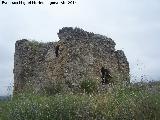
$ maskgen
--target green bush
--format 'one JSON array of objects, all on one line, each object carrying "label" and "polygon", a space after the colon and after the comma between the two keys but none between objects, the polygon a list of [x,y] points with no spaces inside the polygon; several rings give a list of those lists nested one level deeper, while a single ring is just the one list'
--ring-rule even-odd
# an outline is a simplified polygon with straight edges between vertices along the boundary
[{"label": "green bush", "polygon": [[86,93],[93,93],[97,91],[97,86],[98,86],[96,81],[95,80],[91,80],[89,79],[87,80],[83,80],[80,84],[80,88]]}]

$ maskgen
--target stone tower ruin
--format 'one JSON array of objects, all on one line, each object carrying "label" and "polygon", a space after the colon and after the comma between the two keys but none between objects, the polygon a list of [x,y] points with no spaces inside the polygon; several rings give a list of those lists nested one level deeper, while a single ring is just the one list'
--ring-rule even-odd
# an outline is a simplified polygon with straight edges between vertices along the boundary
[{"label": "stone tower ruin", "polygon": [[60,29],[58,34],[59,40],[58,42],[39,43],[35,41],[31,41],[24,39],[17,41],[15,45],[14,66],[14,80],[15,90],[19,90],[23,88],[26,84],[31,83],[36,90],[46,85],[49,81],[55,82],[59,82],[63,84],[69,82],[75,84],[79,84],[82,80],[87,79],[93,79],[98,81],[102,81],[101,75],[102,77],[101,68],[103,67],[107,69],[110,73],[113,79],[109,82],[116,83],[129,82],[129,64],[125,55],[122,50],[115,50],[115,43],[112,39],[105,36],[85,31],[79,28],[65,27]]}]

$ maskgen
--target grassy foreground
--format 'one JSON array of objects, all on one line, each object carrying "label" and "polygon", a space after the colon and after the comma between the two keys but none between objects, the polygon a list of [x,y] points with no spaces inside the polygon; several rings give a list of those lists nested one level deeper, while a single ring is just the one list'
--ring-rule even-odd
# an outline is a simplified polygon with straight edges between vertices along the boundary
[{"label": "grassy foreground", "polygon": [[0,120],[160,120],[160,92],[158,92],[160,85],[156,85],[152,86],[159,88],[155,91],[149,89],[153,87],[148,87],[148,85],[134,85],[127,87],[114,87],[117,88],[109,92],[97,93],[87,93],[82,92],[76,93],[67,92],[69,93],[60,93],[52,95],[42,94],[27,93],[19,94],[15,95],[11,101],[6,101],[0,102]]}]

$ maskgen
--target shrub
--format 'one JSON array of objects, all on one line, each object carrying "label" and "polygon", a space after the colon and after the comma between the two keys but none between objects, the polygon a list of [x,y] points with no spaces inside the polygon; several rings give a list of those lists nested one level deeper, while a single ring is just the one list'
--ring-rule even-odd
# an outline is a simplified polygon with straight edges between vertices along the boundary
[{"label": "shrub", "polygon": [[80,84],[80,88],[86,93],[93,93],[97,91],[97,86],[98,88],[97,81],[88,79],[89,80],[83,80]]}]

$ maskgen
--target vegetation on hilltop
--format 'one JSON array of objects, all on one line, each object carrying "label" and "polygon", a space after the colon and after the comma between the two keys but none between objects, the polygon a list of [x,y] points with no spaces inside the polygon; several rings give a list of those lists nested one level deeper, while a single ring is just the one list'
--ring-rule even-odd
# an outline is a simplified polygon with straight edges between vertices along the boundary
[{"label": "vegetation on hilltop", "polygon": [[[0,120],[80,120],[115,120],[120,119],[131,120],[135,119],[136,120],[158,120],[160,117],[160,91],[159,93],[160,87],[160,82],[149,84],[131,84],[128,86],[113,86],[113,90],[102,92],[94,91],[93,88],[96,89],[93,83],[90,85],[91,89],[87,86],[88,82],[82,82],[83,89],[82,91],[77,91],[77,93],[70,92],[66,93],[62,91],[57,93],[53,92],[55,94],[38,94],[27,92],[17,94],[13,97],[11,101],[5,102],[0,102]],[[88,91],[83,90],[85,89]]]}]

